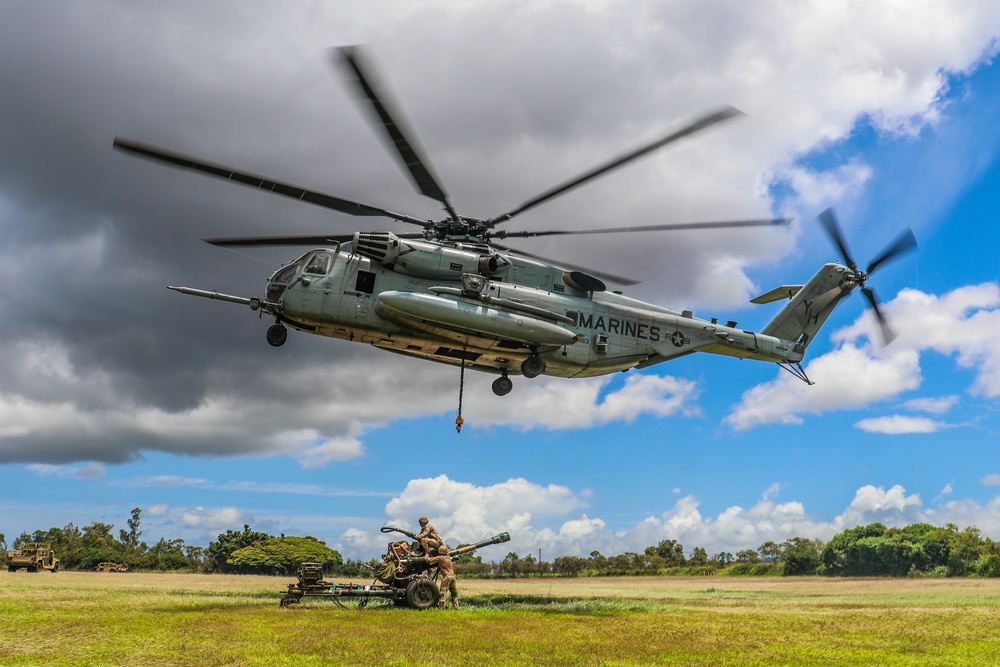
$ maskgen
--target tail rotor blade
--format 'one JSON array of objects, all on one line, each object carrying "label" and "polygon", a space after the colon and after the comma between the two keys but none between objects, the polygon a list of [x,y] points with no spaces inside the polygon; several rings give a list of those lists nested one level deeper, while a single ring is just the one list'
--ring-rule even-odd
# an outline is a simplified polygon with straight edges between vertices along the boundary
[{"label": "tail rotor blade", "polygon": [[885,262],[891,260],[916,248],[917,244],[915,237],[911,230],[908,227],[897,239],[883,250],[876,258],[872,259],[866,271],[869,275],[880,265]]},{"label": "tail rotor blade", "polygon": [[848,249],[839,225],[837,222],[832,208],[828,208],[819,214],[818,218],[831,240],[838,249],[847,266],[852,270],[857,269],[857,264],[853,259]]},{"label": "tail rotor blade", "polygon": [[861,290],[865,297],[868,301],[874,313],[880,327],[883,339],[883,345],[889,345],[895,339],[896,335],[890,327],[886,318],[879,307],[879,302],[873,290],[867,287],[862,287]]}]

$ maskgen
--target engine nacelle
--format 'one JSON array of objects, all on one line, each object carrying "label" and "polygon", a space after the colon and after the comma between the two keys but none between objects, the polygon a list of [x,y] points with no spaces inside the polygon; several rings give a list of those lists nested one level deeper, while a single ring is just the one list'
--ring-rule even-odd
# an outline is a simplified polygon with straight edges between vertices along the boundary
[{"label": "engine nacelle", "polygon": [[481,250],[447,246],[417,240],[401,239],[391,232],[355,232],[353,247],[355,252],[378,262],[399,273],[424,278],[460,281],[464,273],[492,275],[508,264],[507,260],[499,255],[486,253]]}]

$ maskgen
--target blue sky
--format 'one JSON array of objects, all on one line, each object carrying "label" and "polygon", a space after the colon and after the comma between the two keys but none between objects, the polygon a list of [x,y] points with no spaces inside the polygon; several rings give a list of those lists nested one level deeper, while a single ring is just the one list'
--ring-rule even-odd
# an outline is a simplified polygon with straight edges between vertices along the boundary
[{"label": "blue sky", "polygon": [[[0,82],[20,94],[1,119],[0,238],[7,289],[0,413],[0,534],[103,520],[122,528],[132,507],[142,507],[146,541],[177,537],[202,546],[228,528],[317,536],[350,557],[366,558],[383,549],[379,526],[429,515],[451,542],[466,542],[507,529],[517,553],[621,553],[671,538],[716,554],[798,536],[828,539],[844,528],[870,521],[975,525],[1000,540],[1000,461],[995,451],[1000,372],[998,257],[1000,253],[1000,71],[995,63],[1000,10],[939,3],[849,11],[818,3],[783,12],[777,2],[725,21],[689,13],[682,3],[642,3],[627,17],[612,2],[511,4],[501,18],[488,3],[346,4],[336,11],[295,4],[282,17],[267,9],[173,8],[141,13],[110,1],[61,13],[45,3],[17,3],[0,33]],[[747,299],[781,284],[802,282],[837,255],[815,221],[816,213],[834,205],[853,253],[862,265],[907,226],[915,232],[920,250],[881,269],[872,280],[899,337],[889,348],[879,346],[859,294],[842,304],[809,350],[810,388],[772,365],[701,355],[595,380],[518,379],[510,397],[493,397],[487,375],[468,376],[462,434],[453,431],[459,372],[341,342],[295,334],[279,352],[265,346],[262,323],[234,306],[184,298],[162,288],[177,282],[251,296],[287,252],[239,255],[200,244],[200,236],[314,232],[330,225],[329,215],[112,154],[111,138],[119,133],[408,212],[428,205],[413,194],[329,67],[324,47],[367,42],[463,214],[502,210],[721,101],[739,105],[750,118],[641,163],[539,211],[523,226],[590,226],[779,215],[797,218],[784,232],[726,236],[686,235],[636,245],[603,237],[531,250],[647,279],[630,294],[759,330],[780,305],[750,306]],[[455,30],[467,36],[447,47],[443,37]]]}]

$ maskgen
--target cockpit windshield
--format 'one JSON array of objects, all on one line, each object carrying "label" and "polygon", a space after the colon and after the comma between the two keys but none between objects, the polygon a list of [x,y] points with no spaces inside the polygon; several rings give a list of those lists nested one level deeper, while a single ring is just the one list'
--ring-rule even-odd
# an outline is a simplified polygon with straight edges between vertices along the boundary
[{"label": "cockpit windshield", "polygon": [[304,270],[305,273],[313,275],[326,275],[329,270],[331,262],[331,256],[324,252],[315,252],[309,257]]}]

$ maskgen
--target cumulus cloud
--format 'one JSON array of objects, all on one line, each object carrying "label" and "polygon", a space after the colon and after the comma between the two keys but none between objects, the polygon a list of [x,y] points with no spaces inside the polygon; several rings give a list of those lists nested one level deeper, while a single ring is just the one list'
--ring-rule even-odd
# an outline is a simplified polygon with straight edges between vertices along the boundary
[{"label": "cumulus cloud", "polygon": [[934,433],[949,427],[948,425],[939,421],[924,417],[916,417],[904,415],[890,415],[881,417],[863,419],[855,424],[856,428],[870,433],[895,434]]},{"label": "cumulus cloud", "polygon": [[446,474],[433,478],[417,479],[409,482],[403,492],[386,505],[386,516],[391,522],[402,527],[415,527],[417,517],[427,515],[438,529],[465,543],[482,539],[483,534],[509,531],[529,526],[532,519],[559,516],[585,508],[588,504],[586,491],[574,492],[565,486],[555,485],[540,486],[520,477],[487,487],[451,480]]},{"label": "cumulus cloud", "polygon": [[241,509],[234,507],[206,508],[201,507],[196,507],[183,511],[180,518],[184,525],[191,528],[207,531],[222,531],[230,529],[235,529],[249,522],[248,515]]},{"label": "cumulus cloud", "polygon": [[[769,423],[801,424],[804,414],[854,408],[895,398],[920,387],[923,379],[920,364],[921,355],[931,352],[954,358],[959,367],[973,369],[977,376],[969,392],[991,398],[1000,397],[1000,341],[990,333],[1000,326],[1000,287],[995,283],[961,287],[939,296],[907,288],[883,307],[899,336],[890,346],[881,349],[864,342],[878,340],[877,327],[869,313],[865,313],[852,324],[835,332],[831,338],[840,345],[835,350],[811,360],[806,367],[807,373],[817,384],[805,389],[791,377],[782,376],[771,382],[759,385],[745,392],[725,421],[735,429],[742,430]],[[870,432],[891,433],[931,433],[946,427],[944,423],[930,419],[895,415],[862,420],[856,426]],[[958,402],[957,396],[910,399],[905,407],[941,415]]]},{"label": "cumulus cloud", "polygon": [[915,351],[894,347],[891,352],[876,353],[869,347],[859,347],[853,344],[845,344],[832,352],[815,358],[805,366],[806,373],[815,384],[804,388],[801,381],[788,374],[781,375],[774,381],[756,386],[744,393],[740,404],[735,406],[725,421],[736,430],[743,430],[770,423],[799,424],[803,422],[802,414],[817,413],[840,409],[855,408],[891,398],[905,391],[916,389],[920,383],[919,355]]},{"label": "cumulus cloud", "polygon": [[[828,540],[844,529],[875,522],[897,527],[922,522],[936,524],[977,525],[988,535],[1000,533],[1000,522],[993,513],[1000,503],[1000,497],[984,503],[971,500],[942,501],[952,492],[949,484],[943,489],[933,507],[926,507],[919,494],[909,493],[900,484],[887,487],[867,485],[858,488],[847,508],[829,519],[808,511],[802,502],[792,500],[780,501],[781,485],[773,484],[750,506],[731,505],[713,517],[700,511],[701,501],[691,494],[679,498],[669,507],[624,529],[610,529],[603,518],[578,511],[586,505],[586,495],[563,487],[543,487],[518,478],[486,488],[441,477],[412,481],[401,495],[386,504],[386,522],[415,529],[415,518],[423,512],[451,543],[473,542],[501,531],[511,532],[515,551],[532,553],[539,549],[548,554],[585,556],[596,550],[608,555],[631,551],[639,552],[666,539],[678,540],[689,551],[699,545],[711,554],[757,547],[767,541],[782,542],[793,537]],[[337,547],[358,558],[384,546],[384,535],[351,527],[340,536]],[[983,483],[1000,486],[992,474]]]},{"label": "cumulus cloud", "polygon": [[[659,417],[680,416],[690,417],[700,415],[701,411],[695,401],[700,393],[697,383],[686,379],[645,373],[633,373],[628,375],[622,388],[609,388],[615,378],[611,376],[588,379],[554,379],[518,384],[516,392],[491,405],[491,410],[475,419],[474,426],[506,425],[523,430],[539,428],[553,430],[590,428],[614,422],[631,422],[644,415]],[[483,386],[479,395],[483,401],[489,400]]]}]

